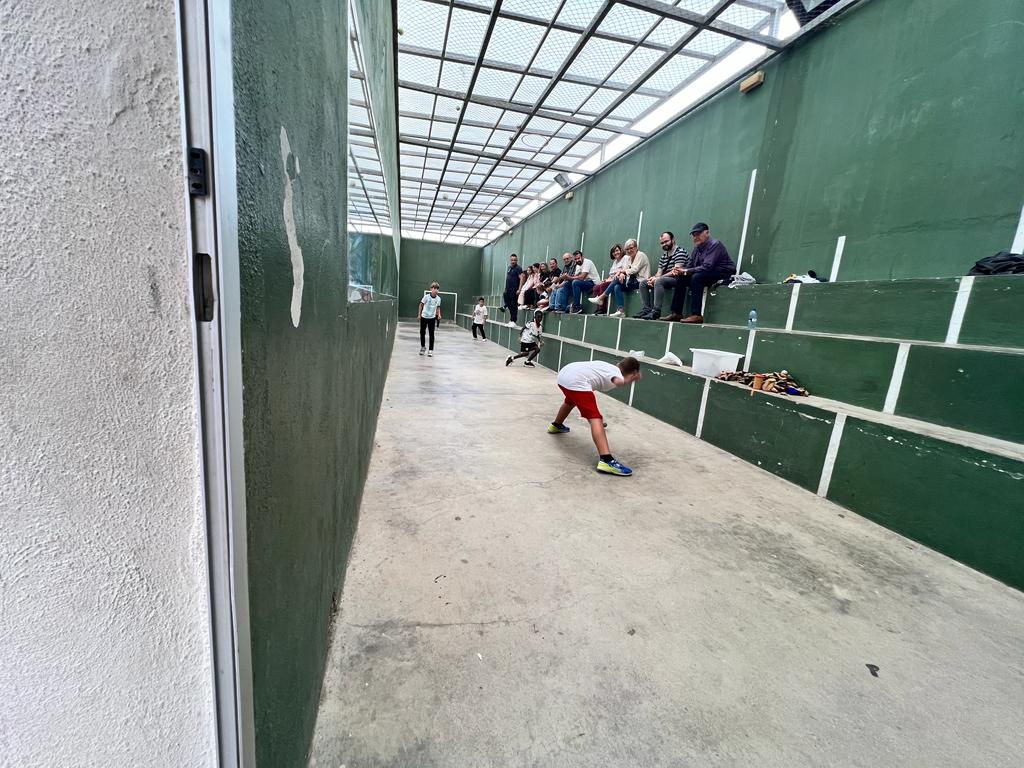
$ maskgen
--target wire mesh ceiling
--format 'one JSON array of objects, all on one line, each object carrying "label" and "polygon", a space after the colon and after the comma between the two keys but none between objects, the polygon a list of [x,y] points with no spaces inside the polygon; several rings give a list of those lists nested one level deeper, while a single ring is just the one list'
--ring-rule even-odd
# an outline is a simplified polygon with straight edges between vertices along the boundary
[{"label": "wire mesh ceiling", "polygon": [[[783,46],[801,26],[785,0],[398,0],[398,78],[401,223],[403,236],[482,245],[650,135],[698,101]],[[378,224],[386,213],[386,197],[374,181],[381,162],[368,156],[374,133],[359,70],[353,70],[350,120],[355,152],[362,192],[351,197],[350,214]],[[385,214],[377,212],[378,202],[384,202]]]}]

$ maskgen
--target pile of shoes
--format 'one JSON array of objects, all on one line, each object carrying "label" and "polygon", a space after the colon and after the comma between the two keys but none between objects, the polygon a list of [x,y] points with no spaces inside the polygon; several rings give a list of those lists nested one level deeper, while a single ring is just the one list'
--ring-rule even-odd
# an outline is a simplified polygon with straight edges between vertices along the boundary
[{"label": "pile of shoes", "polygon": [[766,392],[806,397],[810,394],[805,388],[801,387],[798,383],[787,371],[783,371],[766,373],[722,371],[716,378],[725,381],[739,383],[752,389]]}]

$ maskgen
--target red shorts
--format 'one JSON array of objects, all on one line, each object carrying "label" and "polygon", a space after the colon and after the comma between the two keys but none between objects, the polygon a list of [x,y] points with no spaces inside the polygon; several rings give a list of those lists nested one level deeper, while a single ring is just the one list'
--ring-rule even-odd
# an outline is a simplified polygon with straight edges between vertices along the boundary
[{"label": "red shorts", "polygon": [[580,391],[570,390],[560,385],[558,386],[565,395],[565,403],[578,408],[581,416],[587,419],[603,419],[602,415],[598,408],[594,392],[592,391]]}]

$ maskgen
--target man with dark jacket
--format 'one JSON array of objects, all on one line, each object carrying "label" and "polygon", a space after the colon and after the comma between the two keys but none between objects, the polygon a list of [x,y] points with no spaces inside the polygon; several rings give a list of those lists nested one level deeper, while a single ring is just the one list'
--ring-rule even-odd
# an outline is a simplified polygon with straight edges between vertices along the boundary
[{"label": "man with dark jacket", "polygon": [[507,272],[503,295],[503,304],[502,309],[508,309],[510,316],[509,327],[517,327],[518,313],[518,294],[523,281],[523,270],[518,264],[517,254],[512,253],[510,257],[510,265]]},{"label": "man with dark jacket", "polygon": [[[722,243],[711,235],[707,223],[699,222],[689,231],[695,247],[691,253],[691,262],[682,272],[677,281],[671,307],[672,314],[662,319],[668,321],[679,321],[685,323],[703,323],[702,306],[704,289],[734,274],[736,270],[735,264]],[[690,304],[691,314],[685,317],[682,315],[688,286],[691,297]]]}]

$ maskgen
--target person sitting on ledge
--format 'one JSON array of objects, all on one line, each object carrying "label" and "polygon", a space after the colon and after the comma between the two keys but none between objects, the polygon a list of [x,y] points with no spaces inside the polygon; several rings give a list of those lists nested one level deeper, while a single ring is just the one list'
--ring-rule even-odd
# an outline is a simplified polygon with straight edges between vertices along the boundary
[{"label": "person sitting on ledge", "polygon": [[683,274],[684,268],[691,264],[691,258],[682,247],[677,245],[674,234],[670,231],[661,232],[659,240],[663,253],[656,273],[645,281],[640,281],[639,286],[644,308],[634,317],[647,320],[659,320],[665,291],[668,288],[677,288],[677,282]]},{"label": "person sitting on ledge", "polygon": [[[736,266],[723,244],[717,239],[712,237],[707,223],[699,222],[691,229],[690,233],[695,247],[691,254],[691,262],[677,279],[671,307],[672,313],[663,319],[667,321],[679,321],[685,323],[703,323],[702,306],[704,289],[713,285],[719,281],[728,279],[736,270]],[[690,292],[690,316],[683,317],[683,313],[687,285]]]}]

